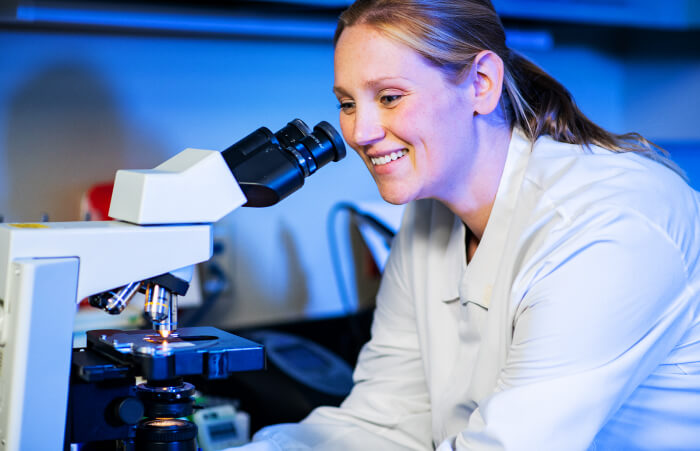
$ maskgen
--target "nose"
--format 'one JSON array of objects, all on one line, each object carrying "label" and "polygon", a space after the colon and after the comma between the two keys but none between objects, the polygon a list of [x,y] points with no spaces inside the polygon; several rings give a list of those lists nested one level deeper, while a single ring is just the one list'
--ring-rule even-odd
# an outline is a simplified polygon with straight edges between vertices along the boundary
[{"label": "nose", "polygon": [[355,143],[359,146],[364,146],[375,143],[385,137],[385,131],[380,119],[378,112],[373,108],[360,108],[358,107],[354,116],[353,133],[352,137]]}]

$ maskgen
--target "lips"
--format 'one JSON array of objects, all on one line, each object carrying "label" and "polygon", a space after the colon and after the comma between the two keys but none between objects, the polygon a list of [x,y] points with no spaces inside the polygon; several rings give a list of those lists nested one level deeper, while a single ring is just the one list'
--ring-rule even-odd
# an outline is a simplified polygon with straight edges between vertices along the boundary
[{"label": "lips", "polygon": [[375,157],[370,157],[370,160],[374,166],[380,166],[396,160],[404,156],[409,152],[405,148],[397,151],[392,152],[383,156]]}]

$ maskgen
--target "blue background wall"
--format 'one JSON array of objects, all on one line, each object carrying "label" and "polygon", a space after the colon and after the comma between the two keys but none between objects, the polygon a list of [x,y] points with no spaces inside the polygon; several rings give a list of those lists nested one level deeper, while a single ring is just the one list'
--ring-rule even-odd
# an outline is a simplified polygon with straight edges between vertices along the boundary
[{"label": "blue background wall", "polygon": [[[56,31],[7,27],[0,30],[0,214],[8,221],[37,221],[44,212],[53,220],[78,220],[80,196],[91,184],[111,179],[118,168],[151,168],[188,146],[221,150],[261,125],[276,130],[297,116],[311,125],[323,119],[337,125],[336,101],[332,93],[332,46],[330,40],[276,37],[190,37],[136,33]],[[327,247],[325,224],[330,207],[340,200],[380,201],[373,183],[358,157],[351,153],[341,164],[333,164],[307,180],[305,188],[274,208],[237,210],[215,226],[217,235],[228,251],[219,259],[233,282],[225,297],[205,319],[206,323],[222,327],[339,313],[341,309]],[[585,42],[538,41],[525,35],[512,43],[568,86],[585,113],[602,125],[616,132],[637,131],[677,152],[672,155],[687,170],[695,187],[700,186],[700,101],[700,59],[694,50],[675,49],[672,55],[662,49],[621,52]]]}]

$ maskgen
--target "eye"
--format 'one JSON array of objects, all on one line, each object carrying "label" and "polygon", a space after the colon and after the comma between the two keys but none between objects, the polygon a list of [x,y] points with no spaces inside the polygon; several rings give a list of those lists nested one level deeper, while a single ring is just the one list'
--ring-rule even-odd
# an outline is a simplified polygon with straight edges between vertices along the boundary
[{"label": "eye", "polygon": [[355,103],[351,101],[340,101],[338,107],[342,112],[346,114],[350,114],[354,111],[355,107]]},{"label": "eye", "polygon": [[388,107],[392,107],[396,105],[401,99],[404,96],[397,94],[386,94],[388,95],[383,95],[380,97],[380,101],[384,106]]}]

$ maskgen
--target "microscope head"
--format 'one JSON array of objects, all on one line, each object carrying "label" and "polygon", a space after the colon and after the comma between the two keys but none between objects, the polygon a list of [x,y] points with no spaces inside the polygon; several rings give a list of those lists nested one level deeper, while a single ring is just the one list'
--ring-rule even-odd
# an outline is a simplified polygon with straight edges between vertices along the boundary
[{"label": "microscope head", "polygon": [[[264,127],[260,128],[221,152],[188,148],[152,170],[121,170],[117,172],[109,213],[112,218],[139,225],[154,226],[172,224],[213,223],[240,206],[264,207],[275,204],[302,186],[305,179],[330,162],[340,160],[346,156],[345,146],[338,132],[328,122],[320,122],[312,130],[301,120],[295,119],[275,133]],[[141,282],[130,283],[119,288],[91,297],[90,303],[114,314],[121,312],[136,292],[141,291],[146,293],[145,314],[164,338],[177,328],[177,295],[184,295],[191,276],[191,269],[188,276],[166,274]]]}]

